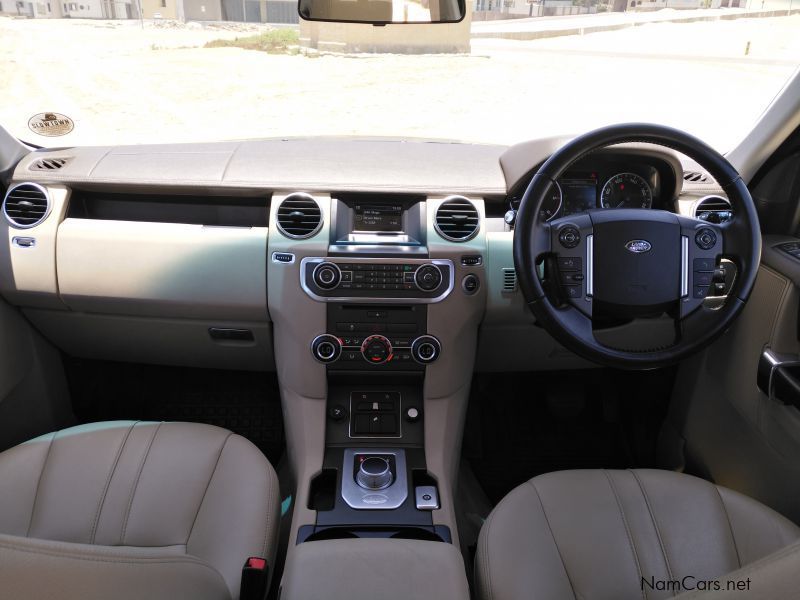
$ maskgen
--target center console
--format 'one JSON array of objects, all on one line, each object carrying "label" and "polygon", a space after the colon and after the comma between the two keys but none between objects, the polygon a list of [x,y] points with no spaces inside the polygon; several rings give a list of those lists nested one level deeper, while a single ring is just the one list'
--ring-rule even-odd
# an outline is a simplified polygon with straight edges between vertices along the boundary
[{"label": "center console", "polygon": [[[485,306],[484,279],[485,240],[480,230],[483,202],[459,197],[433,198],[410,194],[344,193],[273,199],[272,218],[290,223],[292,236],[269,236],[270,312],[276,333],[276,362],[281,382],[290,459],[298,480],[291,539],[297,548],[325,540],[352,538],[387,538],[441,543],[456,541],[453,483],[468,392],[479,323]],[[305,225],[312,235],[299,240],[294,237]]]}]

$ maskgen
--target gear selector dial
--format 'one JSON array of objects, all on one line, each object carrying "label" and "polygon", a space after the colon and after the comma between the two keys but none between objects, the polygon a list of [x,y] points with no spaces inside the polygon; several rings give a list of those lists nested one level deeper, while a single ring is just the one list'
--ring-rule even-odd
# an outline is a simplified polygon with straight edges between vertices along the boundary
[{"label": "gear selector dial", "polygon": [[365,489],[374,490],[381,490],[391,485],[393,478],[389,461],[385,458],[380,456],[369,456],[362,459],[356,476],[356,480],[359,486]]}]

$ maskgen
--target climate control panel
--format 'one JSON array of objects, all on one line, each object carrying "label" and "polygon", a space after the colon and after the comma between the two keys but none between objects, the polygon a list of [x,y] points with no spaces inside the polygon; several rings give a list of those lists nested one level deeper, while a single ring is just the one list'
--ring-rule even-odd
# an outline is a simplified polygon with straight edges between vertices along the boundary
[{"label": "climate control panel", "polygon": [[328,334],[321,334],[312,340],[311,351],[316,360],[325,364],[332,364],[342,360],[342,366],[359,369],[389,365],[406,370],[415,370],[419,367],[432,363],[437,360],[441,352],[441,345],[437,337],[425,334],[410,341],[398,339],[392,340],[382,335],[370,335],[365,338],[357,337],[339,337]]},{"label": "climate control panel", "polygon": [[367,304],[329,303],[327,307],[327,331],[315,337],[311,342],[311,353],[316,360],[328,365],[329,370],[374,371],[423,371],[427,365],[436,361],[443,350],[437,337],[427,334],[427,305],[393,305],[379,306]]},{"label": "climate control panel", "polygon": [[319,301],[402,303],[431,303],[441,301],[453,291],[454,269],[452,261],[435,259],[414,259],[402,258],[394,259],[322,257],[307,257],[302,260],[300,270],[301,286],[308,295]]}]

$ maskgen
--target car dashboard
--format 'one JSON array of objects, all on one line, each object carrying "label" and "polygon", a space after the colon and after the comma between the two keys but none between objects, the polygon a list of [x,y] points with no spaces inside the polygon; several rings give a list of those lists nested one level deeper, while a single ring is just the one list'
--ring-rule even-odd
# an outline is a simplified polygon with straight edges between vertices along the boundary
[{"label": "car dashboard", "polygon": [[[428,334],[437,341],[422,348],[440,364],[443,386],[466,370],[501,371],[572,368],[590,365],[560,346],[534,322],[517,287],[512,253],[513,215],[535,170],[565,139],[543,139],[510,147],[421,141],[322,138],[185,145],[68,148],[32,152],[18,164],[8,184],[0,235],[7,236],[0,252],[0,292],[23,312],[51,342],[68,354],[80,357],[209,367],[293,372],[301,389],[313,384],[298,375],[306,369],[372,367],[392,370],[432,368],[417,351]],[[725,211],[726,198],[707,174],[670,150],[633,144],[598,151],[576,163],[556,182],[543,209],[548,220],[598,208],[652,208],[715,219]],[[336,337],[336,362],[319,357],[320,336]],[[648,324],[624,323],[608,328],[628,337]],[[375,334],[389,341],[389,347],[366,343]]]}]

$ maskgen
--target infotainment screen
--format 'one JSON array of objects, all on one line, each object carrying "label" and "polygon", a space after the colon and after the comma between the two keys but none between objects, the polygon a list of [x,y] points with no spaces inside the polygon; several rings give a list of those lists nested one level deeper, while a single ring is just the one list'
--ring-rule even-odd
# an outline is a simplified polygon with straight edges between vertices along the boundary
[{"label": "infotainment screen", "polygon": [[402,218],[403,206],[394,204],[377,204],[357,203],[353,205],[354,215],[354,232],[402,232]]}]

